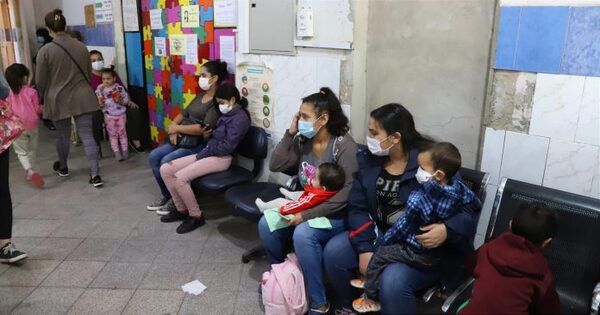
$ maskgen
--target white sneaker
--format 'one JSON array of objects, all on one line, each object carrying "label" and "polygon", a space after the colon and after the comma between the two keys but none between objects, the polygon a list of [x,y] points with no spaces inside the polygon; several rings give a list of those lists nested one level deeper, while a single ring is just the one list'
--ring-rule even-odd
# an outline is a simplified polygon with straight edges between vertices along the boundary
[{"label": "white sneaker", "polygon": [[169,201],[160,208],[156,210],[156,214],[160,216],[164,216],[169,214],[172,211],[177,211],[177,210],[172,199],[169,200]]}]

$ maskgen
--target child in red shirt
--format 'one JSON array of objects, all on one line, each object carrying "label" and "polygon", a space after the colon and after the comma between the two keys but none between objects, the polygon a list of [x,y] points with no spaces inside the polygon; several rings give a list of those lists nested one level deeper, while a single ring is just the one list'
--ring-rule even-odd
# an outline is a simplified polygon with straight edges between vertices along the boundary
[{"label": "child in red shirt", "polygon": [[299,213],[321,204],[337,193],[343,187],[345,180],[345,175],[344,171],[339,165],[331,163],[324,163],[319,166],[314,174],[308,177],[308,183],[304,186],[304,191],[300,194],[294,192],[283,194],[290,199],[282,198],[278,198],[268,202],[264,202],[259,198],[256,199],[256,203],[261,212],[267,209],[278,208],[282,216]]}]

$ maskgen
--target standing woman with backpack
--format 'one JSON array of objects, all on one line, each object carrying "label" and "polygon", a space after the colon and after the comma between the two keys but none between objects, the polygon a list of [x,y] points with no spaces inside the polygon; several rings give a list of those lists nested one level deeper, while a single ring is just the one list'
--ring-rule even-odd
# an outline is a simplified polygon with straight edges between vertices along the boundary
[{"label": "standing woman with backpack", "polygon": [[64,177],[69,175],[67,163],[70,146],[71,117],[73,117],[83,144],[85,153],[90,165],[90,179],[89,183],[95,187],[99,187],[103,184],[99,175],[98,156],[97,158],[98,147],[93,137],[92,122],[92,113],[98,109],[99,105],[94,92],[90,87],[91,65],[91,60],[86,46],[66,33],[66,20],[61,10],[56,9],[45,15],[45,24],[54,40],[40,49],[37,56],[36,83],[38,90],[44,101],[44,117],[53,121],[57,130],[57,150],[58,158],[53,167],[59,176]]}]

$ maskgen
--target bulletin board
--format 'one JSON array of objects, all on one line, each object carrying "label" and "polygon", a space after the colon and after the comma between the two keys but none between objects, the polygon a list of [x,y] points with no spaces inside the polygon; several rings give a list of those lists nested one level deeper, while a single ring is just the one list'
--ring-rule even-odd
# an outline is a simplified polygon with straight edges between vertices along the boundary
[{"label": "bulletin board", "polygon": [[151,140],[155,143],[161,143],[165,139],[166,130],[172,121],[183,109],[187,107],[200,91],[197,81],[201,70],[201,66],[214,55],[214,23],[213,0],[141,0],[141,6],[142,12],[144,65],[147,88]]}]

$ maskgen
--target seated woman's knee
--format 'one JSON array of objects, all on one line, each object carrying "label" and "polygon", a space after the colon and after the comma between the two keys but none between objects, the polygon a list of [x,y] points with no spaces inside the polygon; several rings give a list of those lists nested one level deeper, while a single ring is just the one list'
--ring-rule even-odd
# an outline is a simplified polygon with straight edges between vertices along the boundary
[{"label": "seated woman's knee", "polygon": [[297,248],[302,246],[318,244],[318,240],[314,233],[314,229],[309,226],[307,222],[303,222],[296,227],[294,231],[293,238],[294,246]]},{"label": "seated woman's knee", "polygon": [[392,297],[396,296],[401,295],[413,294],[413,291],[410,277],[408,277],[408,266],[400,263],[394,263],[387,266],[383,271],[380,278],[380,298],[383,299],[386,297]]}]

